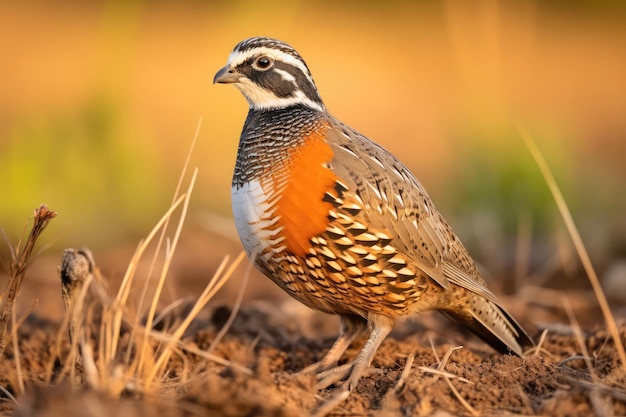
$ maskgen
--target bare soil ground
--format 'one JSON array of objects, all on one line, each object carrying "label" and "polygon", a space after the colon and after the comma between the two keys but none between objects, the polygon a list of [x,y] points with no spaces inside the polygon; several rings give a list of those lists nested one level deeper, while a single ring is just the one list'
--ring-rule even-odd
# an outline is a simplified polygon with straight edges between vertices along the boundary
[{"label": "bare soil ground", "polygon": [[[98,377],[90,379],[88,367],[84,362],[85,377],[73,379],[67,374],[72,367],[72,348],[63,320],[65,314],[36,308],[18,328],[17,344],[10,343],[0,362],[0,411],[18,416],[217,416],[441,416],[482,415],[615,416],[626,415],[626,374],[600,313],[588,291],[568,290],[557,294],[568,297],[581,327],[568,319],[559,304],[540,299],[554,296],[554,292],[538,293],[520,292],[512,296],[501,295],[503,302],[527,328],[538,346],[520,358],[496,353],[483,343],[437,314],[426,315],[415,322],[400,323],[382,345],[375,357],[371,371],[348,398],[328,408],[337,393],[331,389],[316,393],[313,377],[297,374],[306,366],[321,358],[334,341],[336,320],[320,313],[312,313],[274,290],[271,281],[253,273],[241,308],[230,322],[233,301],[237,294],[238,276],[215,298],[189,326],[162,373],[148,386],[142,385],[141,376],[122,378],[135,362],[118,358],[109,363],[108,369],[97,368]],[[178,294],[198,294],[197,255],[187,264],[184,250],[175,269]],[[192,303],[183,303],[169,311],[154,328],[168,334],[188,315]],[[99,316],[86,314],[86,328],[93,328],[91,343],[97,364],[101,334]],[[60,284],[49,281],[43,291],[60,300]],[[211,353],[219,362],[203,356],[223,328],[227,330]],[[124,352],[133,337],[122,327],[119,350]],[[617,308],[621,338],[626,340],[626,324],[623,312]],[[358,340],[348,351],[343,360],[348,360],[358,353],[363,340]],[[123,266],[101,263],[103,270],[123,270]],[[46,271],[54,271],[52,262],[44,261]],[[153,340],[154,358],[159,349],[159,341]],[[250,298],[265,291],[268,295],[254,300]],[[33,289],[24,288],[26,299]]]},{"label": "bare soil ground", "polygon": [[[598,327],[584,332],[585,345],[591,356],[593,374],[587,368],[574,334],[549,332],[538,355],[530,354],[523,358],[495,354],[476,344],[476,349],[465,348],[454,351],[443,369],[451,377],[448,381],[439,373],[432,373],[451,345],[437,341],[433,351],[421,332],[402,337],[390,337],[382,346],[375,358],[371,374],[362,380],[355,392],[328,415],[382,415],[386,416],[435,415],[472,415],[472,409],[479,415],[551,415],[555,416],[626,415],[626,374],[619,366],[614,348],[604,328]],[[313,379],[296,374],[303,367],[320,358],[333,340],[303,338],[271,320],[262,310],[252,307],[242,310],[214,354],[243,365],[252,370],[250,374],[188,354],[173,359],[170,365],[170,381],[163,381],[165,387],[155,396],[126,392],[118,400],[94,389],[79,389],[45,382],[47,369],[52,362],[58,370],[62,365],[53,356],[59,324],[35,317],[29,318],[20,329],[19,342],[24,374],[28,383],[27,394],[20,398],[17,406],[4,396],[2,407],[5,412],[15,411],[17,416],[68,416],[145,415],[149,413],[166,416],[214,415],[219,416],[307,416],[332,395],[332,391],[315,393]],[[206,350],[223,322],[224,309],[216,309],[212,318],[187,337],[185,343]],[[0,367],[0,384],[9,392],[15,393],[16,377],[13,352],[9,349]],[[398,385],[409,355],[416,357],[403,385]],[[463,339],[463,335],[455,328],[453,338]],[[65,343],[61,356],[66,357],[69,345]],[[347,355],[354,355],[359,351],[354,347]],[[626,336],[626,326],[621,326],[621,334]],[[181,374],[186,374],[184,383],[180,381]]]}]

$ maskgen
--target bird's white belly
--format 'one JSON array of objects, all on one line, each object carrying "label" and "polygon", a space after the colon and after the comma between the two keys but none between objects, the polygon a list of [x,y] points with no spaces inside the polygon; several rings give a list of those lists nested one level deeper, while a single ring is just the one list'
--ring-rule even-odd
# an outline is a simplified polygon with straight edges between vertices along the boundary
[{"label": "bird's white belly", "polygon": [[284,246],[280,243],[285,239],[280,234],[282,227],[276,225],[280,219],[276,212],[275,190],[266,190],[259,181],[253,180],[239,188],[235,187],[231,188],[232,208],[236,227],[243,246],[249,257],[259,256],[266,259],[274,254],[284,250]]}]

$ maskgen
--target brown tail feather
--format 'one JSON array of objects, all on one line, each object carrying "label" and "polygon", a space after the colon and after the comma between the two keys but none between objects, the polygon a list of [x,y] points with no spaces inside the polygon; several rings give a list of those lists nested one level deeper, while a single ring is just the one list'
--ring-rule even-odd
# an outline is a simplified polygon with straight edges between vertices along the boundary
[{"label": "brown tail feather", "polygon": [[526,332],[504,308],[475,294],[472,298],[468,309],[457,311],[444,310],[443,313],[466,328],[470,330],[495,349],[500,352],[505,354],[509,354],[513,353],[521,356],[523,352],[523,347],[535,345],[534,343]]}]

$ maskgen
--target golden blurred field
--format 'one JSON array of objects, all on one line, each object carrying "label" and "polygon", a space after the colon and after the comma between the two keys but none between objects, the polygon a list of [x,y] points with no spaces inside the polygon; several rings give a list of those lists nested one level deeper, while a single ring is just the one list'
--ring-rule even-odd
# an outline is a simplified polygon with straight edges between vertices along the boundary
[{"label": "golden blurred field", "polygon": [[203,121],[191,164],[201,171],[190,218],[195,228],[208,210],[229,216],[230,178],[246,104],[236,89],[211,85],[212,77],[237,41],[253,35],[271,35],[293,44],[308,61],[328,108],[338,117],[401,156],[426,186],[440,209],[471,244],[479,217],[487,217],[506,234],[516,235],[519,216],[528,216],[541,234],[552,235],[557,223],[553,203],[513,124],[527,124],[554,169],[578,220],[592,242],[624,244],[626,228],[621,214],[626,205],[623,194],[626,123],[626,41],[625,8],[618,3],[487,1],[471,4],[464,2],[349,2],[338,4],[325,1],[255,2],[149,1],[57,2],[0,2],[0,55],[3,61],[0,79],[0,225],[13,241],[18,238],[30,212],[43,201],[61,214],[54,227],[56,246],[113,245],[143,235],[167,207],[199,119]]},{"label": "golden blurred field", "polygon": [[[37,245],[45,251],[29,268],[15,311],[28,314],[6,352],[0,387],[0,413],[17,408],[17,415],[81,415],[88,405],[119,414],[129,402],[143,416],[152,399],[172,416],[223,410],[224,415],[275,415],[286,405],[307,414],[318,399],[314,387],[292,376],[327,348],[337,320],[307,311],[254,270],[244,296],[246,270],[241,266],[181,339],[184,352],[163,366],[163,377],[153,386],[127,365],[127,386],[114,379],[80,393],[58,386],[65,380],[57,367],[71,365],[63,312],[57,269],[63,248],[89,246],[113,293],[124,275],[137,243],[167,211],[197,126],[202,121],[190,165],[200,170],[178,248],[169,271],[162,252],[153,271],[168,271],[159,305],[177,323],[191,316],[183,308],[191,295],[195,300],[225,255],[237,255],[241,249],[230,219],[230,179],[247,104],[235,87],[210,84],[237,41],[256,35],[276,37],[293,45],[308,62],[327,107],[334,115],[398,155],[416,175],[484,270],[490,286],[539,342],[541,329],[550,330],[542,349],[521,359],[491,354],[472,341],[449,367],[477,383],[461,393],[484,413],[503,411],[523,415],[585,415],[598,410],[598,395],[614,406],[605,416],[626,411],[625,374],[593,294],[544,180],[516,128],[527,127],[553,170],[610,300],[624,340],[626,261],[626,5],[618,1],[355,1],[113,1],[26,1],[0,1],[0,229],[13,244],[18,241],[33,210],[42,202],[59,213]],[[410,354],[426,368],[450,346],[468,342],[466,335],[425,315],[419,326],[403,323],[385,343],[375,365],[387,373],[369,378],[338,415],[394,410],[426,414],[429,407],[468,416],[441,379],[413,371],[404,392],[392,392]],[[149,254],[142,258],[128,304],[103,306],[138,319],[133,329],[143,330],[144,294],[158,293]],[[252,368],[250,377],[202,358],[228,329],[215,352],[221,359]],[[9,282],[11,255],[8,245],[0,245],[0,283]],[[224,323],[240,290],[244,301],[233,322]],[[566,298],[585,331],[584,340],[563,306]],[[165,346],[161,339],[153,339],[156,353]],[[114,386],[117,395],[102,394]]]}]

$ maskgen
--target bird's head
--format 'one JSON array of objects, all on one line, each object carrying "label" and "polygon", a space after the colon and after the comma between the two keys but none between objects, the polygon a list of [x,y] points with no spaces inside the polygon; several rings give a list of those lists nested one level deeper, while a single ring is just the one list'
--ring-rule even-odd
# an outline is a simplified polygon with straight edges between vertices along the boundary
[{"label": "bird's head", "polygon": [[234,84],[242,92],[252,109],[267,109],[284,108],[295,105],[304,105],[317,110],[323,110],[324,106],[310,72],[305,62],[295,49],[279,40],[263,37],[255,37],[239,42],[230,54],[227,64],[216,73],[212,83]]}]

